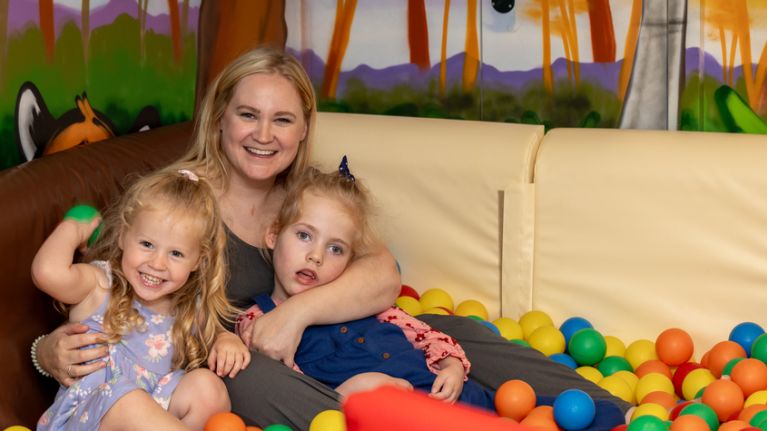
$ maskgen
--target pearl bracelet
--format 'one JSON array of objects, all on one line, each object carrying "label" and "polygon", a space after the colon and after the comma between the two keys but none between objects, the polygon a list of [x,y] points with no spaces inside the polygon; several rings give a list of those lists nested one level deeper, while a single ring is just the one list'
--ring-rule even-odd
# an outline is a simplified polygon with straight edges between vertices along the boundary
[{"label": "pearl bracelet", "polygon": [[37,358],[37,348],[39,341],[43,339],[47,334],[44,334],[37,337],[33,342],[31,346],[30,352],[31,360],[35,368],[39,373],[45,377],[52,377],[52,375],[45,371],[40,365]]}]

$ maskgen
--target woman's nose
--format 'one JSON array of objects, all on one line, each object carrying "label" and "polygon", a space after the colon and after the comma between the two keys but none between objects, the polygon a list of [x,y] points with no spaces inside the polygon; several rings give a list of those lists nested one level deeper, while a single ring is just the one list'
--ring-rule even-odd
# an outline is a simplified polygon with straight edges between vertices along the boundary
[{"label": "woman's nose", "polygon": [[274,138],[271,125],[268,121],[259,121],[255,131],[254,129],[254,139],[261,143],[270,143]]}]

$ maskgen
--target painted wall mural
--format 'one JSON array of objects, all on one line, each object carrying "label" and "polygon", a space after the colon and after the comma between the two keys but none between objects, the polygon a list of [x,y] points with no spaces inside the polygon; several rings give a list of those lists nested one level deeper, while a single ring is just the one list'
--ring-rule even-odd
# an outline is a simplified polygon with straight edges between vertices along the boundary
[{"label": "painted wall mural", "polygon": [[326,110],[545,124],[547,128],[568,126],[765,132],[765,74],[767,70],[767,4],[762,0],[490,0],[406,0],[382,2],[375,0],[293,0],[286,3],[287,48],[293,50],[310,72],[321,97],[320,110]]},{"label": "painted wall mural", "polygon": [[197,53],[196,38],[200,0],[0,0],[0,169],[51,153],[117,135],[191,119],[194,107]]}]

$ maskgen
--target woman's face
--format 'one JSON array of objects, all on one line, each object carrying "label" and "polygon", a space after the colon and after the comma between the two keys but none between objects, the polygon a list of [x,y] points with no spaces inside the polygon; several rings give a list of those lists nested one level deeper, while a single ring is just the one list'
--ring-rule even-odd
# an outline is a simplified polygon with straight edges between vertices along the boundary
[{"label": "woman's face", "polygon": [[279,74],[265,74],[259,73],[246,76],[236,85],[233,95],[226,108],[220,124],[222,148],[232,168],[232,174],[248,181],[272,181],[294,161],[301,141],[306,137],[308,126],[303,113],[301,98],[292,83]]}]

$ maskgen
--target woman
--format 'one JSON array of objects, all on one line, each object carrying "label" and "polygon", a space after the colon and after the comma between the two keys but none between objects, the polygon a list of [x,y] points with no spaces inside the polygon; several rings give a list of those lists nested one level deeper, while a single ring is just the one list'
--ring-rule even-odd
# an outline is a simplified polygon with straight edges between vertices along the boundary
[{"label": "woman", "polygon": [[[298,62],[290,56],[276,50],[258,49],[245,54],[226,67],[209,88],[198,113],[195,139],[189,152],[177,163],[177,168],[203,172],[214,179],[220,208],[229,233],[228,246],[231,278],[227,288],[228,297],[238,306],[250,306],[255,295],[272,292],[273,272],[261,256],[266,230],[285,197],[284,183],[307,167],[311,138],[316,116],[316,102],[311,82]],[[234,378],[226,379],[233,410],[250,423],[262,424],[283,423],[298,429],[307,429],[312,417],[325,409],[339,409],[337,392],[308,377],[292,371],[293,357],[304,329],[310,325],[337,323],[376,314],[391,305],[399,291],[400,282],[393,256],[382,248],[357,260],[334,282],[290,299],[254,324],[250,347],[255,351],[250,365]],[[473,379],[493,389],[508,379],[521,378],[531,384],[539,395],[555,395],[565,389],[577,387],[586,390],[596,398],[615,399],[571,370],[534,351],[506,341],[472,320],[446,316],[419,316],[431,326],[456,338],[463,347],[472,363]],[[81,350],[82,346],[97,343],[99,338],[84,333],[84,327],[68,323],[43,338],[35,349],[41,367],[65,385],[95,370],[96,365],[82,363],[104,355],[103,347]],[[619,407],[625,411],[629,406],[622,402]]]}]

